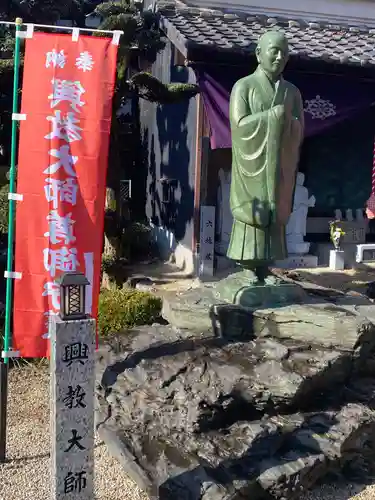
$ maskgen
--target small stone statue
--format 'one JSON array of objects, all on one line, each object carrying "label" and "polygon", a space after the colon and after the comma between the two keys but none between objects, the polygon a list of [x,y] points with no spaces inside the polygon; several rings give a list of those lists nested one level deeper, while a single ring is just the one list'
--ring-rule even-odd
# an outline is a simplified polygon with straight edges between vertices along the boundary
[{"label": "small stone statue", "polygon": [[356,210],[356,221],[362,222],[363,220],[364,222],[364,216],[363,209],[361,208],[357,209]]},{"label": "small stone statue", "polygon": [[341,244],[342,236],[343,236],[340,230],[339,229],[335,229],[332,234],[332,240],[335,250],[340,250],[341,248]]},{"label": "small stone statue", "polygon": [[307,216],[309,208],[315,206],[316,200],[314,196],[309,197],[308,191],[304,184],[305,177],[303,173],[299,172],[297,176],[294,198],[293,212],[290,216],[286,229],[288,254],[299,254],[299,255],[308,253],[310,244],[303,241],[306,234]]},{"label": "small stone statue", "polygon": [[335,212],[335,220],[341,221],[343,219],[342,212],[340,209],[336,209]]},{"label": "small stone statue", "polygon": [[342,229],[339,224],[340,221],[332,221],[329,223],[330,231],[330,238],[333,244],[336,251],[339,251],[341,248],[341,243],[342,239],[345,234],[345,233]]},{"label": "small stone statue", "polygon": [[288,40],[281,31],[268,31],[261,36],[256,51],[256,55],[259,65],[254,73],[238,81],[233,88],[230,101],[230,117],[232,137],[232,175],[230,197],[230,206],[234,220],[227,256],[239,263],[245,269],[249,279],[249,284],[278,284],[279,280],[270,273],[269,266],[276,260],[282,260],[287,257],[286,234],[285,228],[291,212],[297,165],[304,127],[304,114],[301,94],[295,86],[283,79],[282,73],[288,60]]},{"label": "small stone statue", "polygon": [[347,210],[346,208],[346,219],[347,221],[351,222],[355,219],[353,217],[353,213],[352,209],[348,208]]}]

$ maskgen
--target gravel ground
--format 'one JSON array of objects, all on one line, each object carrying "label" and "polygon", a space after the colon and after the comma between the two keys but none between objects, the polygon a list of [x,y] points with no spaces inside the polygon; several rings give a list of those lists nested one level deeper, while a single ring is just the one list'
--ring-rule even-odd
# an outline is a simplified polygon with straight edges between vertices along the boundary
[{"label": "gravel ground", "polygon": [[[8,462],[0,467],[0,500],[50,500],[50,473],[49,450],[50,446],[49,423],[49,378],[47,368],[40,368],[25,367],[10,371],[9,390],[8,438]],[[118,462],[110,457],[104,444],[98,440],[96,444],[95,454],[96,460],[95,467],[96,499],[101,500],[147,500],[147,498],[125,474]]]},{"label": "gravel ground", "polygon": [[[0,467],[0,500],[49,500],[50,467],[49,458],[49,404],[48,400],[49,390],[48,386],[49,382],[48,369],[40,367],[36,368],[27,366],[10,371],[9,390],[8,436],[8,462]],[[96,500],[147,500],[147,498],[124,473],[118,462],[110,457],[104,444],[98,440],[95,449],[96,462],[95,466]],[[315,490],[300,499],[303,500],[375,500],[375,486],[365,487],[349,485],[335,485],[325,486]]]}]

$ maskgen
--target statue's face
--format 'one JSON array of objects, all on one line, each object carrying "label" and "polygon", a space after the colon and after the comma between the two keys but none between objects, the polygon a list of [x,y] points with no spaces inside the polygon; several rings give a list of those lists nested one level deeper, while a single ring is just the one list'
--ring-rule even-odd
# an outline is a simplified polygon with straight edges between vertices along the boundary
[{"label": "statue's face", "polygon": [[297,174],[297,178],[296,180],[297,184],[303,186],[304,184],[305,179],[305,175],[301,172],[298,172]]},{"label": "statue's face", "polygon": [[283,72],[288,60],[288,45],[286,39],[282,37],[274,37],[270,36],[261,43],[257,50],[257,56],[258,62],[263,70],[272,77],[278,77]]}]

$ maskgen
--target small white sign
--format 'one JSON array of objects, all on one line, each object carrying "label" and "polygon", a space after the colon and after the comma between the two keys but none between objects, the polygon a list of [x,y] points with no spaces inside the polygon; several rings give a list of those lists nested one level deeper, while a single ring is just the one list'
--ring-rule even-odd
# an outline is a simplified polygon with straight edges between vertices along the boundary
[{"label": "small white sign", "polygon": [[200,227],[200,242],[199,265],[199,276],[213,276],[214,272],[214,256],[215,234],[215,206],[201,206]]},{"label": "small white sign", "polygon": [[357,263],[368,262],[375,262],[375,244],[359,244],[358,246],[357,244],[356,261]]}]

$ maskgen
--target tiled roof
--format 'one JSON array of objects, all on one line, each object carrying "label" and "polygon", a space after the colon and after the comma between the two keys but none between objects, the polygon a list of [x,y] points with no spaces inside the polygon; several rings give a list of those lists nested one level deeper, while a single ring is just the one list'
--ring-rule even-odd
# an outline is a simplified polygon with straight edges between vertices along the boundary
[{"label": "tiled roof", "polygon": [[159,0],[158,9],[162,17],[162,25],[171,39],[186,57],[190,48],[198,47],[211,48],[222,51],[234,51],[245,55],[254,53],[256,43],[260,35],[265,31],[271,29],[281,29],[287,34],[290,44],[290,55],[305,59],[324,60],[330,62],[353,65],[370,66],[375,65],[375,30],[364,26],[345,26],[333,24],[292,19],[280,18],[271,18],[265,15],[233,14],[227,14],[220,10],[212,10],[188,7],[178,0]]}]

